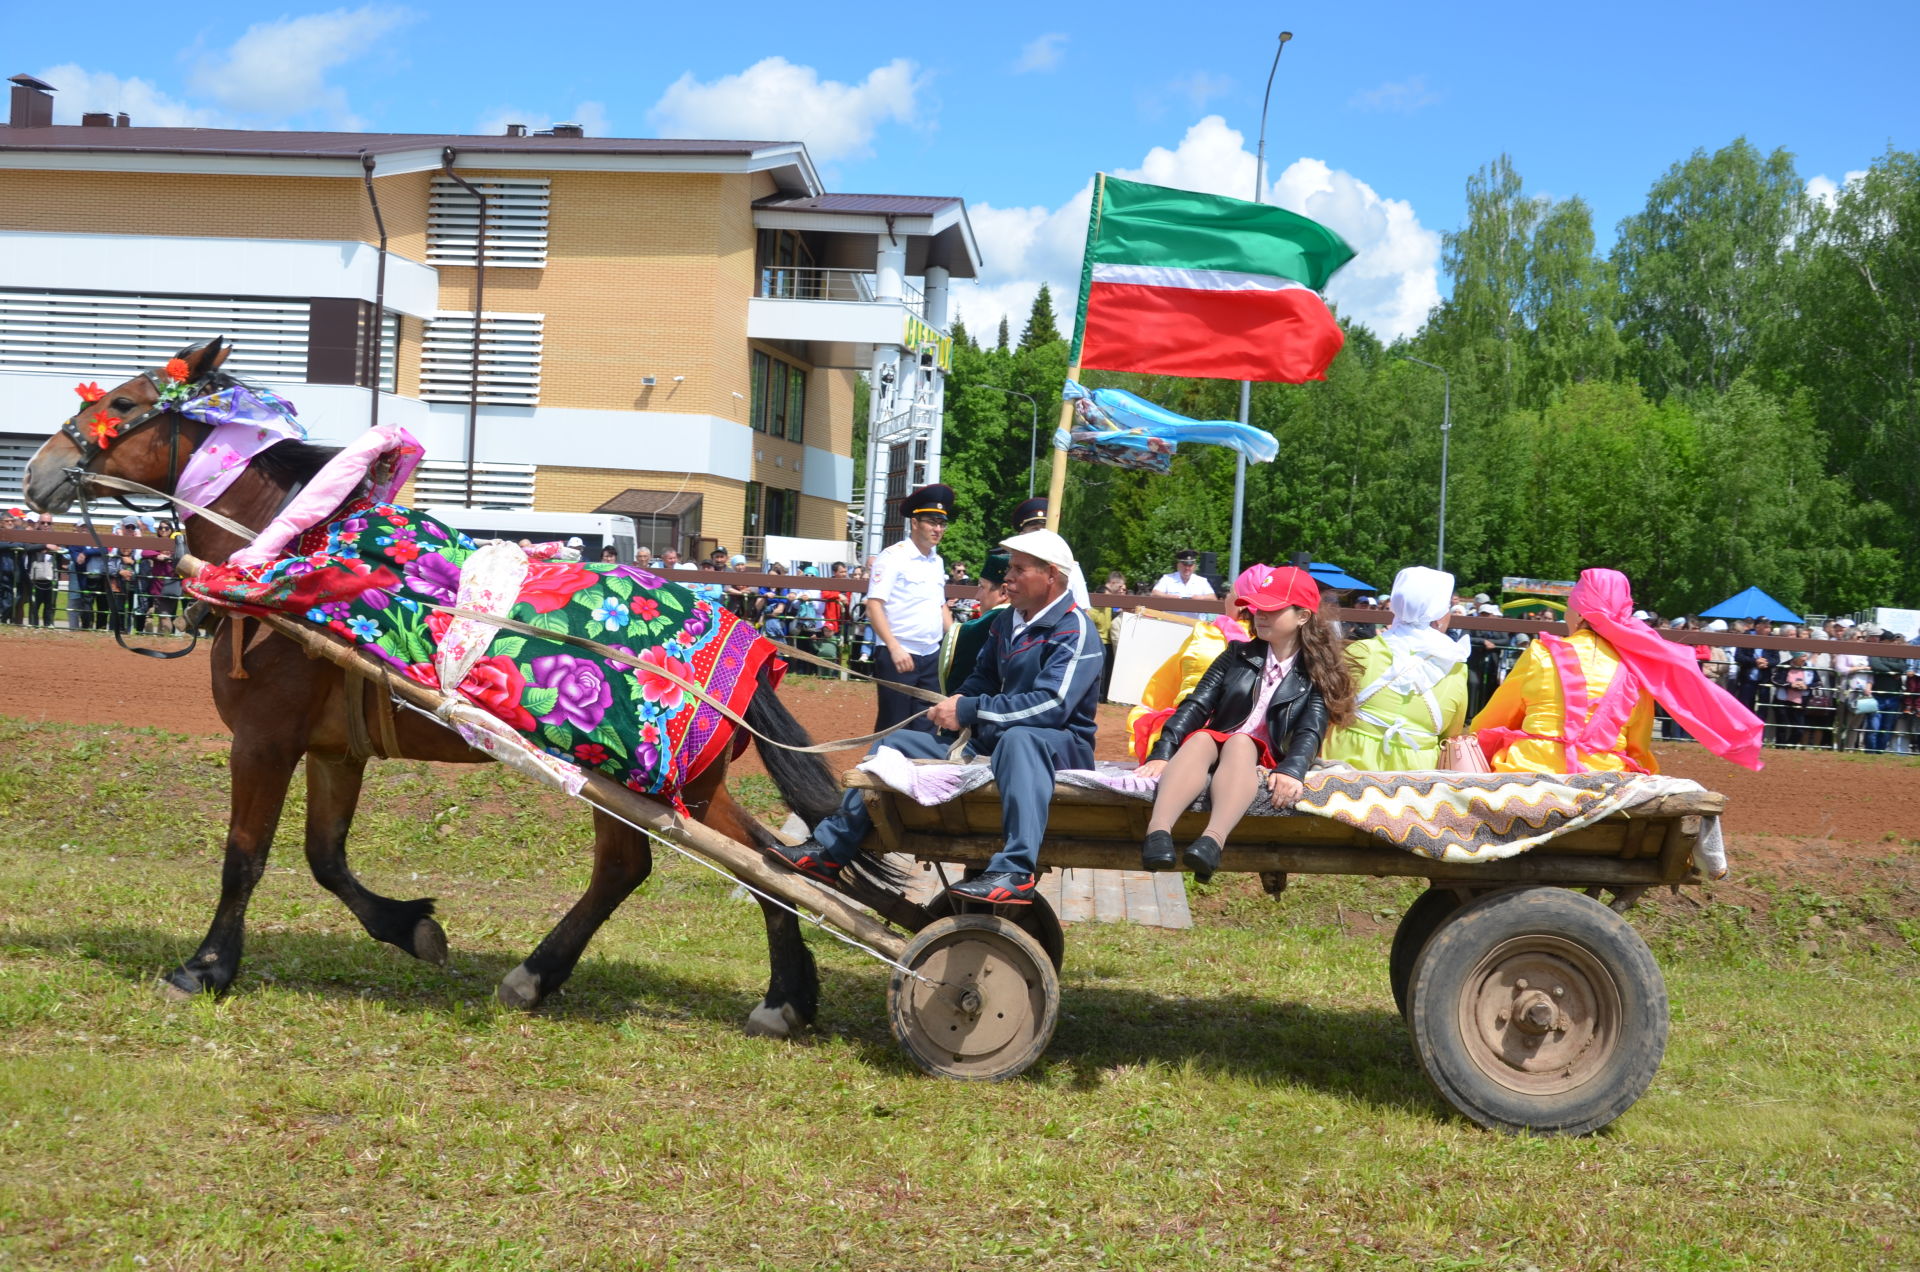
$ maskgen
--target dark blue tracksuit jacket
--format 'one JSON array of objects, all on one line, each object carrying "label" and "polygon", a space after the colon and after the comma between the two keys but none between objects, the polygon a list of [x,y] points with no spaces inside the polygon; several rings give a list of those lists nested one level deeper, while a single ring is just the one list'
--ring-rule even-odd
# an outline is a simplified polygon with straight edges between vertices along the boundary
[{"label": "dark blue tracksuit jacket", "polygon": [[[972,671],[958,689],[960,722],[972,728],[971,749],[988,756],[1002,797],[1006,847],[987,864],[987,871],[1035,873],[1058,768],[1092,768],[1100,678],[1106,652],[1085,610],[1076,606],[1070,593],[1062,595],[1016,631],[1021,617],[1010,607],[997,615]],[[865,838],[872,824],[859,790],[849,791],[840,812],[817,826],[812,834],[828,859],[846,862]],[[900,731],[881,742],[916,758],[944,758],[949,745],[924,732]]]}]

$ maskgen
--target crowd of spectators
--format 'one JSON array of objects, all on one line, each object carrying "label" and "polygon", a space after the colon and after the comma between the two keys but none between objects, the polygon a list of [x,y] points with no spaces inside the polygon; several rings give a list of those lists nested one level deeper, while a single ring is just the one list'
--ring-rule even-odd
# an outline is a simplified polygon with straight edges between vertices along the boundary
[{"label": "crowd of spectators", "polygon": [[[129,517],[94,544],[70,547],[0,541],[0,623],[45,628],[60,626],[75,630],[103,630],[126,634],[163,634],[175,632],[181,622],[181,589],[170,551],[136,547],[119,541],[142,536],[176,539],[179,531],[172,521],[148,523]],[[37,517],[11,508],[0,514],[0,530],[41,528]]]}]

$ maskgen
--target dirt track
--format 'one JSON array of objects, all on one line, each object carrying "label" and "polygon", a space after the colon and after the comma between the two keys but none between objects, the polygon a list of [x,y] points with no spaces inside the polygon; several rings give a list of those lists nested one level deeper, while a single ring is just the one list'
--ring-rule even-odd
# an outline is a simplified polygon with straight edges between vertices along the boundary
[{"label": "dirt track", "polygon": [[[1721,762],[1689,743],[1657,747],[1664,771],[1699,781],[1731,798],[1726,825],[1736,852],[1828,876],[1852,874],[1848,865],[1867,856],[1886,856],[1890,840],[1920,838],[1920,758],[1769,751],[1765,770],[1757,774]],[[192,735],[226,732],[211,702],[207,644],[187,658],[165,661],[133,657],[101,634],[0,628],[0,679],[5,689],[3,713],[23,719],[154,727]],[[784,697],[815,738],[864,733],[871,725],[872,691],[861,684],[790,677]],[[1117,759],[1124,754],[1124,708],[1103,707],[1100,756]],[[751,752],[739,762],[736,772],[761,772]],[[851,763],[853,752],[832,758]]]}]

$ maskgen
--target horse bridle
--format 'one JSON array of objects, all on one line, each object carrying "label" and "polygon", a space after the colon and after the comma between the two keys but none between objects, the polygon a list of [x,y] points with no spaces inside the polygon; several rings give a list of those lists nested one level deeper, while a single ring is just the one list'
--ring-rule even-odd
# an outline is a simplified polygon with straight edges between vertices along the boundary
[{"label": "horse bridle", "polygon": [[[100,475],[91,473],[90,465],[109,448],[89,435],[81,425],[81,414],[77,413],[65,422],[58,431],[78,449],[79,461],[63,470],[80,505],[83,523],[96,548],[104,554],[108,551],[95,526],[87,491],[89,480]],[[148,370],[139,373],[154,389],[157,401],[134,416],[121,418],[113,440],[121,441],[140,428],[165,415],[176,413],[183,395],[165,396],[173,381],[163,381],[158,373]],[[188,656],[197,646],[199,633],[189,626],[190,644],[184,649],[168,652],[133,646],[125,641],[123,633],[114,631],[115,640],[122,648],[139,655],[167,660]],[[170,486],[180,477],[180,427],[177,421],[170,440],[167,482]],[[122,493],[115,493],[112,497],[135,514],[143,512]],[[195,387],[205,387],[216,378],[214,374]]]}]

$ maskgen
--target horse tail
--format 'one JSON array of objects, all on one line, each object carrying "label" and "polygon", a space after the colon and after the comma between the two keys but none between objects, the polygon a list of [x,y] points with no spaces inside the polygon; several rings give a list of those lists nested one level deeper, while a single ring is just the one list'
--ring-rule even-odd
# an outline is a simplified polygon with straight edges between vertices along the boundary
[{"label": "horse tail", "polygon": [[[820,755],[788,750],[789,746],[810,746],[814,740],[780,700],[771,683],[770,671],[763,666],[758,686],[743,715],[753,732],[756,751],[789,808],[807,825],[809,831],[838,811],[844,794],[832,769]],[[849,872],[890,892],[905,892],[907,874],[892,863],[862,851],[849,864]]]},{"label": "horse tail", "polygon": [[792,751],[785,747],[812,745],[812,738],[780,700],[771,685],[769,672],[762,668],[759,685],[743,715],[754,735],[755,749],[787,805],[810,829],[837,810],[843,794],[831,769],[820,755]]}]

